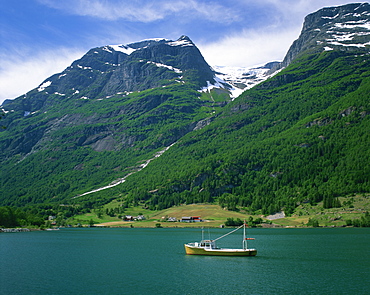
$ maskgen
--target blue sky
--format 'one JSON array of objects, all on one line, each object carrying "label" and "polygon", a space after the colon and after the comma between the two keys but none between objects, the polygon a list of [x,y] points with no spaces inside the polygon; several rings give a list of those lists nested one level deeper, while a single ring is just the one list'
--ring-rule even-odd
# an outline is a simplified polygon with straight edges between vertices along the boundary
[{"label": "blue sky", "polygon": [[60,72],[90,49],[106,45],[125,44],[150,38],[166,38],[175,40],[182,35],[188,35],[198,47],[210,65],[236,66],[252,66],[276,60],[282,60],[290,45],[299,35],[305,16],[323,7],[343,5],[355,1],[330,0],[151,0],[0,0],[0,104],[4,99],[17,97],[36,87],[52,74]]}]

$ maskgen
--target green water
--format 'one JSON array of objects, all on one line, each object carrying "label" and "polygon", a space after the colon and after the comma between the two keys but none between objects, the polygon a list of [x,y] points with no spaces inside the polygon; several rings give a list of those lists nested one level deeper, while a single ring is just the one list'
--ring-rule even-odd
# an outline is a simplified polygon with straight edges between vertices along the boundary
[{"label": "green water", "polygon": [[[19,233],[0,233],[0,294],[370,294],[370,229],[357,228],[309,229],[249,229],[248,236],[257,238],[248,245],[257,249],[258,253],[256,257],[230,257],[188,256],[184,254],[184,243],[200,240],[200,230],[196,229],[63,229],[59,231]],[[241,238],[237,233],[222,240],[219,246],[230,247],[241,247]],[[228,229],[211,229],[205,233],[214,238],[226,233]]]}]

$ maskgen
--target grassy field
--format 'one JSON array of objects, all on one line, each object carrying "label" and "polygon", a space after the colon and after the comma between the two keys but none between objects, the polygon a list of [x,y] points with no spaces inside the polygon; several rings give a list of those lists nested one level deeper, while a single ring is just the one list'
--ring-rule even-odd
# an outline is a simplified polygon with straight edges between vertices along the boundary
[{"label": "grassy field", "polygon": [[311,206],[310,204],[302,204],[296,208],[294,214],[290,217],[274,220],[274,223],[283,226],[305,226],[309,219],[314,219],[318,221],[320,226],[344,226],[347,219],[355,219],[359,218],[366,212],[370,212],[370,194],[365,194],[361,195],[356,195],[338,198],[342,206],[339,208],[324,209],[322,201],[315,206]]},{"label": "grassy field", "polygon": [[[96,226],[127,227],[156,227],[156,224],[160,223],[162,227],[218,227],[223,224],[224,224],[228,217],[236,219],[238,218],[247,220],[251,215],[225,210],[214,204],[193,204],[178,206],[159,211],[153,211],[145,209],[140,206],[125,209],[125,212],[121,215],[129,215],[133,216],[144,215],[147,220],[139,221],[124,221],[116,216],[112,217],[102,213],[100,218],[98,218],[98,210],[94,210],[90,213],[79,215],[69,219],[67,223],[74,225],[78,224],[85,225],[92,223]],[[178,220],[185,216],[200,216],[204,222],[184,223],[186,222],[168,222],[166,221],[168,217],[174,217]],[[115,208],[117,204],[115,203],[109,203],[100,211],[103,212],[107,209]],[[254,219],[260,216],[252,216]]]},{"label": "grassy field", "polygon": [[[264,215],[249,215],[244,213],[226,210],[215,204],[194,204],[177,206],[159,211],[152,211],[139,206],[128,208],[121,215],[129,215],[133,216],[144,215],[147,220],[139,221],[124,221],[117,216],[111,217],[103,213],[108,209],[117,208],[120,204],[116,199],[99,210],[94,210],[90,213],[76,216],[68,220],[68,223],[74,225],[78,224],[85,225],[92,223],[96,226],[125,227],[155,227],[159,225],[163,227],[218,227],[224,224],[227,218],[231,218],[244,220],[248,220],[251,216],[255,219],[260,217],[268,222]],[[342,226],[346,224],[346,220],[359,218],[366,211],[370,212],[370,194],[359,195],[349,196],[345,198],[340,198],[342,207],[338,208],[324,209],[321,202],[317,206],[312,206],[308,203],[299,205],[292,216],[278,219],[272,220],[273,226],[292,227],[305,227],[310,218],[318,221],[320,226]],[[189,223],[179,222],[167,222],[167,217],[174,217],[178,220],[185,216],[200,216],[204,222]],[[269,226],[264,223],[263,226]]]},{"label": "grassy field", "polygon": [[[150,227],[155,227],[157,223],[160,223],[162,227],[218,227],[223,224],[224,224],[227,218],[233,218],[248,219],[250,215],[243,214],[238,212],[224,210],[217,205],[211,204],[194,204],[188,205],[177,206],[159,211],[152,211],[143,209],[139,207],[130,208],[126,210],[125,215],[129,215],[136,216],[141,213],[147,218],[146,220],[133,222],[116,221],[112,223],[110,222],[101,222],[100,225],[107,226],[119,226]],[[186,222],[168,222],[166,221],[168,217],[174,217],[178,220],[185,216],[200,216],[204,222],[184,223]],[[255,219],[258,216],[254,216]]]}]

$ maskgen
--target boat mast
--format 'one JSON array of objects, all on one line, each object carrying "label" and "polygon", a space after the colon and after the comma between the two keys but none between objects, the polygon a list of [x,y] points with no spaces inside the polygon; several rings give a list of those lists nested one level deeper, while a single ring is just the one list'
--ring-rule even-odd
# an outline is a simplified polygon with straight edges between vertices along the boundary
[{"label": "boat mast", "polygon": [[244,250],[247,249],[247,245],[246,234],[246,226],[245,221],[244,219],[243,228],[243,248]]}]

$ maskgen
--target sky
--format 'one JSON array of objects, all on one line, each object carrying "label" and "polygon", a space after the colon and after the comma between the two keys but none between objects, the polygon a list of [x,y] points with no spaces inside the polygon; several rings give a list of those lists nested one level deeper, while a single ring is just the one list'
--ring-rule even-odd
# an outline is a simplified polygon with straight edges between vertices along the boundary
[{"label": "sky", "polygon": [[13,99],[40,85],[44,80],[53,74],[61,72],[75,60],[81,58],[89,49],[106,45],[127,44],[150,38],[165,38],[175,40],[184,35],[189,36],[199,49],[207,62],[212,66],[240,66],[247,67],[282,60],[294,40],[299,36],[305,16],[324,7],[337,6],[355,2],[370,2],[368,1],[320,0],[0,0],[0,104],[6,99]]}]

